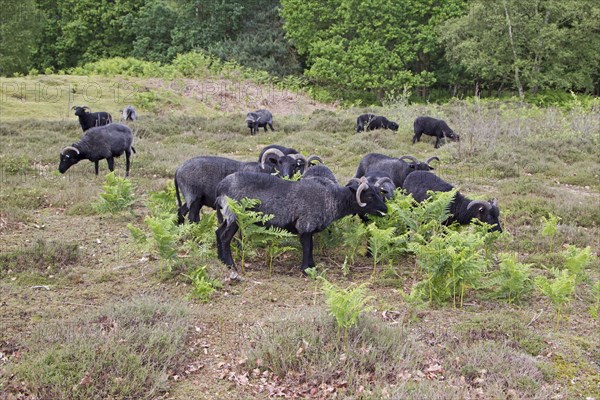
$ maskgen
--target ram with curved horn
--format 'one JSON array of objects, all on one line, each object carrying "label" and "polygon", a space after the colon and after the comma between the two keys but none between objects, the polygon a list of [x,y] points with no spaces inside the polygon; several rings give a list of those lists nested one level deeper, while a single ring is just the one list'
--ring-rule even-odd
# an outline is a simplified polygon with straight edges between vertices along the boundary
[{"label": "ram with curved horn", "polygon": [[85,106],[73,106],[71,109],[75,111],[74,114],[78,117],[79,121],[81,127],[84,132],[94,127],[106,125],[112,123],[112,117],[110,113],[106,112],[91,112],[90,108],[84,105]]},{"label": "ram with curved horn", "polygon": [[[486,201],[468,199],[458,191],[450,206],[450,211],[451,215],[446,223],[458,222],[460,224],[469,224],[473,219],[477,219],[492,226],[491,231],[502,231],[499,219],[499,211],[497,199]],[[429,171],[416,171],[409,175],[405,181],[404,188],[416,201],[421,202],[429,197],[428,191],[441,192],[451,191],[455,187]]]},{"label": "ram with curved horn", "polygon": [[313,234],[322,231],[334,221],[347,215],[362,213],[381,215],[387,213],[387,207],[378,189],[368,182],[366,178],[351,179],[346,186],[340,186],[329,178],[326,173],[322,173],[325,166],[320,165],[313,167],[321,172],[312,175],[309,168],[308,176],[298,181],[287,181],[265,174],[246,172],[236,173],[228,176],[220,182],[217,188],[217,215],[220,224],[216,233],[219,259],[227,265],[235,270],[231,249],[231,241],[238,229],[235,215],[228,206],[228,198],[236,200],[251,198],[261,200],[255,210],[274,216],[266,224],[284,229],[300,236],[303,254],[301,268],[303,272],[308,268],[314,267],[313,252]]},{"label": "ram with curved horn", "polygon": [[262,168],[265,169],[272,168],[278,175],[289,178],[293,177],[298,172],[302,174],[311,166],[314,161],[323,162],[321,158],[315,155],[308,156],[308,158],[299,153],[294,149],[276,145],[271,145],[264,148],[261,152],[259,159]]},{"label": "ram with curved horn", "polygon": [[265,132],[267,132],[267,125],[270,127],[271,131],[274,131],[273,124],[273,117],[270,111],[263,109],[262,109],[247,113],[245,121],[251,132],[251,135],[255,135],[260,127],[264,128]]},{"label": "ram with curved horn", "polygon": [[425,162],[421,162],[414,157],[409,155],[405,155],[398,158],[392,157],[377,153],[369,153],[361,159],[354,177],[359,177],[364,176],[375,181],[379,178],[386,177],[391,179],[396,188],[401,188],[407,176],[412,172],[420,170],[428,171],[434,169],[429,163],[434,160],[440,161],[438,157],[431,157]]},{"label": "ram with curved horn", "polygon": [[82,160],[86,159],[94,162],[96,176],[99,172],[99,161],[103,159],[107,160],[108,166],[110,171],[114,171],[114,158],[119,156],[125,153],[126,159],[126,176],[129,176],[131,154],[136,152],[133,146],[133,135],[131,131],[127,126],[119,124],[110,124],[103,126],[92,128],[85,132],[81,139],[72,145],[66,147],[61,150],[60,157],[59,172],[64,173],[73,165]]}]

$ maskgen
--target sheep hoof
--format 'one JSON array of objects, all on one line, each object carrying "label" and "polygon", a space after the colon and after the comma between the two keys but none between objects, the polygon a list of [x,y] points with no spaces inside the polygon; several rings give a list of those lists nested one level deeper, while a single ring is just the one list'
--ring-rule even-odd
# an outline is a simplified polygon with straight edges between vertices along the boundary
[{"label": "sheep hoof", "polygon": [[240,282],[243,280],[241,276],[235,271],[232,270],[230,273],[229,278],[230,281],[233,282]]}]

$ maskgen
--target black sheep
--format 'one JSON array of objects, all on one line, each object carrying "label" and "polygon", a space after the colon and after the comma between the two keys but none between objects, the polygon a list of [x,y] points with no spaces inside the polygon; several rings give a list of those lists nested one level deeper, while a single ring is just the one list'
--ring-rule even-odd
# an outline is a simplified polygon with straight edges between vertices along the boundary
[{"label": "black sheep", "polygon": [[353,179],[344,187],[337,184],[327,177],[315,176],[297,181],[287,181],[265,174],[243,172],[227,176],[217,187],[217,214],[220,224],[216,232],[219,259],[229,266],[235,269],[230,244],[238,228],[235,216],[228,207],[227,197],[237,200],[248,198],[260,200],[260,204],[256,206],[256,211],[274,215],[265,225],[278,227],[300,236],[303,252],[301,268],[303,272],[308,268],[314,267],[313,252],[313,234],[322,231],[335,220],[345,216],[359,213],[383,214],[387,212],[387,207],[378,190],[364,179]]},{"label": "black sheep", "polygon": [[412,140],[413,145],[416,141],[420,141],[422,134],[436,137],[434,148],[438,148],[441,138],[448,138],[454,141],[460,141],[460,136],[453,131],[447,124],[445,121],[426,116],[422,116],[415,119],[414,124],[414,136]]},{"label": "black sheep", "polygon": [[375,129],[391,129],[392,131],[396,131],[399,129],[399,125],[396,122],[390,121],[385,117],[372,114],[362,114],[357,119],[357,124],[356,133],[361,132],[364,130],[369,131]]},{"label": "black sheep", "polygon": [[107,112],[88,112],[90,109],[86,106],[75,106],[71,108],[75,111],[74,115],[78,116],[80,125],[84,132],[94,127],[106,125],[112,123],[112,116]]},{"label": "black sheep", "polygon": [[[497,198],[490,201],[470,200],[458,192],[455,197],[450,206],[450,210],[451,216],[446,223],[451,223],[455,221],[461,224],[469,224],[473,218],[493,226],[489,230],[503,232],[499,220],[499,212]],[[429,197],[428,191],[441,192],[447,192],[453,190],[454,186],[430,172],[424,171],[416,171],[408,175],[404,183],[404,188],[416,201],[421,202]]]},{"label": "black sheep", "polygon": [[267,131],[267,125],[270,127],[271,131],[274,131],[273,124],[273,117],[270,111],[263,109],[262,109],[247,113],[245,121],[250,129],[252,136],[258,132],[258,128],[263,127],[266,133]]},{"label": "black sheep", "polygon": [[122,119],[125,121],[133,121],[137,120],[137,113],[134,107],[130,105],[129,104],[122,112]]},{"label": "black sheep", "polygon": [[[312,156],[307,159],[302,154],[292,154],[286,155],[277,148],[269,148],[261,152],[262,156],[260,162],[244,162],[222,157],[204,156],[197,157],[187,160],[176,169],[174,180],[178,205],[178,223],[183,223],[185,215],[189,212],[189,222],[198,222],[200,210],[204,205],[215,209],[216,188],[220,181],[232,173],[246,171],[270,174],[275,173],[280,176],[290,178],[299,170],[302,174],[312,160],[321,160],[316,156]],[[181,202],[180,193],[184,195],[185,203]]]},{"label": "black sheep", "polygon": [[129,176],[131,152],[135,153],[133,146],[133,135],[129,127],[124,125],[115,123],[97,127],[87,130],[79,141],[63,149],[60,156],[59,172],[64,173],[73,165],[82,160],[87,159],[94,162],[95,166],[95,174],[98,175],[99,171],[99,161],[103,159],[107,160],[108,166],[110,171],[114,171],[114,157],[118,157],[124,153],[126,156],[126,176]]},{"label": "black sheep", "polygon": [[430,157],[424,162],[419,162],[415,157],[406,155],[399,158],[392,157],[377,153],[369,153],[362,158],[355,174],[355,179],[364,176],[368,177],[372,176],[376,178],[387,176],[391,179],[396,188],[401,188],[407,176],[411,173],[418,170],[424,170],[426,171],[435,169],[428,164],[434,160],[440,161],[438,157]]}]

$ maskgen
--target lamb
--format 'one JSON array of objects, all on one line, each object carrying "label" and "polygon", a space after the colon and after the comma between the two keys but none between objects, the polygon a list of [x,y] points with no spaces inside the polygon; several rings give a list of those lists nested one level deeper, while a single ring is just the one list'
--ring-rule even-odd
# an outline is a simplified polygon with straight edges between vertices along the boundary
[{"label": "lamb", "polygon": [[73,106],[71,110],[75,110],[75,115],[78,116],[80,125],[84,132],[94,127],[106,125],[112,123],[112,116],[107,112],[87,112],[91,109],[86,106]]},{"label": "lamb", "polygon": [[129,127],[121,124],[113,123],[106,125],[92,128],[86,131],[81,139],[77,142],[64,148],[61,152],[60,157],[59,171],[62,175],[73,165],[82,160],[87,159],[94,162],[95,166],[95,174],[98,175],[99,171],[99,160],[106,159],[110,171],[114,171],[114,157],[118,157],[124,153],[126,157],[126,176],[129,176],[131,152],[136,152],[133,146],[133,135]]},{"label": "lamb", "polygon": [[[406,155],[399,158],[390,157],[379,153],[370,153],[362,158],[355,174],[355,178],[359,178],[363,176],[371,177],[375,179],[386,177],[390,178],[396,188],[402,188],[406,177],[411,173],[418,170],[424,170],[426,171],[435,169],[429,163],[435,160],[439,161],[438,157],[431,157],[423,162],[419,162],[415,157]],[[409,162],[404,161],[409,160]]]},{"label": "lamb", "polygon": [[137,113],[134,107],[130,105],[128,105],[122,112],[122,120],[127,121],[133,121],[137,120]]},{"label": "lamb", "polygon": [[262,109],[247,113],[245,121],[250,129],[252,136],[258,132],[258,128],[263,127],[265,132],[267,132],[267,125],[270,127],[271,131],[274,131],[273,124],[273,117],[270,111],[263,109]]},{"label": "lamb", "polygon": [[[471,200],[458,192],[450,205],[450,209],[451,217],[446,221],[447,225],[455,221],[461,224],[469,224],[473,218],[493,226],[489,230],[503,232],[499,220],[499,212],[497,198],[490,201]],[[407,176],[404,184],[404,188],[416,201],[421,202],[429,197],[428,191],[443,192],[451,191],[454,187],[431,172],[423,171],[416,171]]]},{"label": "lamb", "polygon": [[303,273],[315,265],[313,258],[313,234],[322,231],[335,220],[345,216],[358,213],[385,214],[388,209],[378,190],[364,179],[353,179],[344,187],[332,182],[329,178],[316,176],[298,181],[281,180],[269,175],[246,172],[229,175],[217,186],[217,214],[220,224],[216,232],[219,259],[236,271],[231,252],[231,241],[238,229],[235,216],[228,207],[227,198],[237,199],[250,198],[261,200],[255,210],[274,216],[265,225],[278,227],[299,235],[303,250],[301,269]]},{"label": "lamb", "polygon": [[445,121],[426,116],[422,116],[415,119],[414,126],[414,136],[412,140],[413,145],[414,143],[420,140],[422,134],[436,137],[434,148],[439,148],[440,140],[445,137],[455,141],[460,141],[460,136],[453,131],[447,124]]},{"label": "lamb", "polygon": [[392,131],[396,131],[399,129],[399,125],[396,122],[390,121],[385,117],[372,114],[361,114],[357,119],[357,125],[356,132],[362,132],[365,128],[367,132],[373,129],[382,129],[380,128],[391,129]]},{"label": "lamb", "polygon": [[[294,154],[286,155],[277,148],[271,148],[262,152],[261,162],[244,162],[222,157],[202,156],[189,159],[177,168],[174,179],[178,208],[178,223],[183,223],[185,215],[189,213],[189,222],[199,222],[199,214],[202,206],[215,208],[216,188],[220,181],[230,174],[237,172],[253,172],[270,174],[275,172],[281,176],[291,178],[298,170],[302,172],[309,163],[309,159],[320,159],[314,155],[306,159],[302,154]],[[185,197],[185,203],[181,202],[180,192]]]}]

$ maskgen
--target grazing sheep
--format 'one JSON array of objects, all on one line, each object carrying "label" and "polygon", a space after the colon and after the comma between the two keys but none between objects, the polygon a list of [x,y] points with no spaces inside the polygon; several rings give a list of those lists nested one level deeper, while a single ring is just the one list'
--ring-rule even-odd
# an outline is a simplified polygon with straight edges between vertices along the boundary
[{"label": "grazing sheep", "polygon": [[122,112],[122,119],[125,121],[133,121],[137,120],[137,113],[134,107],[130,105],[128,105]]},{"label": "grazing sheep", "polygon": [[334,221],[347,215],[360,213],[383,214],[387,212],[387,207],[378,190],[363,179],[353,179],[344,187],[338,185],[326,177],[315,176],[297,181],[285,181],[269,175],[246,172],[229,175],[217,186],[217,214],[220,224],[216,232],[219,259],[235,270],[230,243],[238,228],[235,216],[228,207],[227,197],[237,200],[245,198],[260,199],[260,204],[256,206],[256,211],[274,215],[265,225],[278,227],[299,235],[303,250],[303,257],[300,269],[304,272],[308,268],[314,267],[313,252],[313,234],[321,231]]},{"label": "grazing sheep", "polygon": [[430,117],[422,116],[417,118],[414,123],[414,136],[412,140],[413,145],[416,141],[420,141],[421,135],[424,134],[436,137],[434,148],[438,148],[441,139],[446,137],[454,141],[459,141],[461,137],[457,134],[449,127],[445,121]]},{"label": "grazing sheep", "polygon": [[[363,176],[379,178],[387,176],[391,179],[396,188],[401,188],[407,176],[411,173],[418,170],[424,170],[426,171],[435,169],[428,164],[434,160],[440,161],[438,157],[430,157],[424,162],[420,162],[414,157],[406,155],[399,158],[390,157],[379,153],[370,153],[362,158],[355,174],[355,178],[359,178]],[[406,163],[405,159],[411,161]]]},{"label": "grazing sheep", "polygon": [[136,152],[132,145],[133,143],[133,135],[129,127],[121,124],[112,123],[107,125],[92,128],[86,131],[79,141],[62,149],[60,157],[59,172],[64,174],[71,166],[82,160],[87,159],[94,162],[95,166],[95,174],[98,175],[99,171],[99,160],[106,159],[110,171],[114,171],[114,157],[118,157],[124,153],[126,156],[126,176],[129,176],[131,152]]},{"label": "grazing sheep", "polygon": [[94,127],[106,125],[112,123],[112,116],[107,112],[87,112],[91,109],[86,106],[73,106],[71,110],[75,110],[75,115],[78,116],[80,125],[84,132]]},{"label": "grazing sheep", "polygon": [[[323,162],[319,156],[312,155],[307,158],[291,149],[276,145],[271,145],[264,148],[261,152],[260,160],[262,168],[266,170],[270,168],[279,175],[284,177],[291,178],[299,171],[302,175],[308,167],[309,168],[314,161]],[[283,151],[279,149],[283,147]]]},{"label": "grazing sheep", "polygon": [[338,184],[338,182],[335,176],[329,168],[323,165],[316,165],[307,169],[302,176],[302,179],[323,178],[328,180],[333,183]]},{"label": "grazing sheep", "polygon": [[[244,162],[222,157],[208,156],[200,156],[189,159],[179,166],[175,172],[174,181],[178,206],[178,224],[184,223],[184,216],[189,212],[189,222],[199,222],[199,216],[202,206],[207,206],[215,209],[216,192],[216,188],[220,181],[232,173],[243,171],[248,171],[268,173],[274,172],[271,167],[263,168],[260,162]],[[185,201],[183,204],[179,193],[183,194]]]},{"label": "grazing sheep", "polygon": [[262,109],[247,113],[245,120],[247,124],[251,131],[251,135],[258,133],[258,128],[263,127],[266,133],[267,131],[267,125],[270,127],[271,131],[274,131],[273,124],[273,117],[270,111]]},{"label": "grazing sheep", "polygon": [[[450,206],[450,210],[451,216],[446,223],[451,223],[455,221],[461,224],[469,224],[472,219],[477,219],[491,225],[490,231],[502,231],[499,219],[499,212],[497,198],[490,201],[470,200],[458,192]],[[429,197],[428,191],[441,192],[451,191],[454,187],[431,172],[423,171],[415,171],[406,178],[404,185],[404,189],[411,194],[416,201],[421,202]]]},{"label": "grazing sheep", "polygon": [[284,154],[286,155],[295,154],[299,154],[299,153],[296,149],[283,146],[275,144],[270,144],[272,145],[265,146],[261,151],[259,155],[258,162],[261,162],[263,158],[264,153],[268,150],[274,148],[280,151]]},{"label": "grazing sheep", "polygon": [[[185,215],[189,213],[189,222],[199,222],[199,214],[202,206],[215,208],[216,188],[219,182],[232,173],[248,171],[270,174],[275,173],[280,176],[290,178],[298,171],[302,172],[314,160],[321,160],[316,156],[312,156],[307,159],[302,154],[293,154],[285,155],[279,148],[272,147],[261,151],[262,156],[259,162],[243,162],[222,157],[204,156],[197,157],[187,160],[176,169],[174,180],[178,205],[178,223],[183,223]],[[184,195],[185,203],[181,201],[180,193]]]},{"label": "grazing sheep", "polygon": [[362,114],[357,119],[357,125],[356,132],[362,132],[364,128],[368,131],[375,129],[383,129],[381,128],[390,129],[395,132],[399,129],[399,125],[396,122],[390,121],[385,117],[372,114]]},{"label": "grazing sheep", "polygon": [[396,186],[390,176],[386,173],[382,171],[374,171],[366,175],[367,181],[375,187],[379,189],[382,196],[387,200],[392,198],[395,190]]}]

